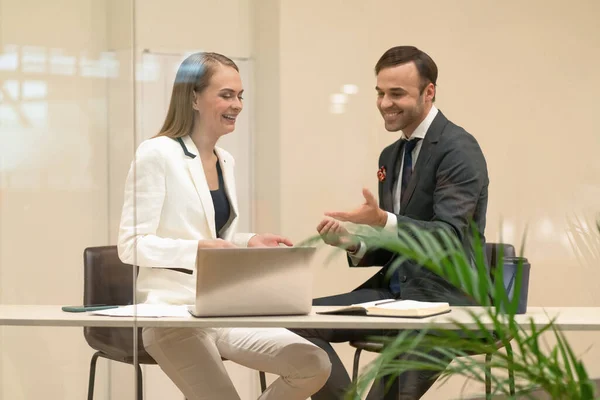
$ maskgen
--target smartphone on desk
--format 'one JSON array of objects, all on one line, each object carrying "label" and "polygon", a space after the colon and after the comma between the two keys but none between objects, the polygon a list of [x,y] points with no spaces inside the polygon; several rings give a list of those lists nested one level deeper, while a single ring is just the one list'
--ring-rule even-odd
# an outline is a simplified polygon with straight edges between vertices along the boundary
[{"label": "smartphone on desk", "polygon": [[61,309],[66,312],[83,312],[96,311],[108,309],[118,308],[120,306],[114,305],[90,305],[86,306],[63,306]]}]

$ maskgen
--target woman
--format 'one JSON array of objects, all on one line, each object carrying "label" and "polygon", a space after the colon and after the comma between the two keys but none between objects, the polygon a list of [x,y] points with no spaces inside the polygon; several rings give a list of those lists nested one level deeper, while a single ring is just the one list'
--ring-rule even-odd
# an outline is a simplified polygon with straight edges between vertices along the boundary
[{"label": "woman", "polygon": [[[177,73],[166,120],[158,135],[140,144],[128,175],[118,243],[119,255],[123,262],[140,266],[137,282],[137,302],[142,303],[165,304],[193,304],[195,300],[195,271],[197,254],[200,249],[213,248],[293,245],[288,239],[272,234],[256,235],[236,232],[238,210],[233,172],[234,160],[230,154],[216,146],[218,139],[234,130],[236,119],[242,109],[242,85],[238,69],[234,62],[223,55],[212,53],[196,53],[184,60]],[[189,400],[240,399],[224,367],[221,357],[255,369],[281,375],[262,395],[259,399],[305,399],[320,389],[329,376],[330,362],[326,353],[306,340],[284,329],[190,328],[144,328],[142,337],[145,348]]]}]

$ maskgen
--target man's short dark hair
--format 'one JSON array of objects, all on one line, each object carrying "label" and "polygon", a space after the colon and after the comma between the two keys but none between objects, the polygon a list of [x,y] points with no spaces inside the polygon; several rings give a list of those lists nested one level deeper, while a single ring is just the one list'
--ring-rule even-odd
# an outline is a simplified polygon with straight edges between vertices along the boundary
[{"label": "man's short dark hair", "polygon": [[[432,58],[424,52],[413,46],[396,46],[386,51],[378,61],[375,67],[376,75],[383,69],[393,67],[411,62],[414,63],[419,73],[421,81],[420,91],[422,93],[426,86],[431,82],[435,87],[437,84],[438,70],[436,65]],[[435,94],[433,99],[435,102]]]}]

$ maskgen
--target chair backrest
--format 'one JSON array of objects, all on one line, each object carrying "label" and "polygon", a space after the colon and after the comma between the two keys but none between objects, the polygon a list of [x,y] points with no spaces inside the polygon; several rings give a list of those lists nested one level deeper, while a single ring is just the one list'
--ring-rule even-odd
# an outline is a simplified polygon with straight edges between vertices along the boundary
[{"label": "chair backrest", "polygon": [[[128,305],[133,303],[134,298],[133,283],[137,272],[132,265],[125,264],[120,261],[116,246],[88,247],[84,252],[84,304]],[[124,362],[132,363],[134,352],[134,330],[129,328],[95,327],[84,327],[84,335],[87,343],[93,348],[100,351],[109,358]],[[142,342],[141,328],[138,328],[138,337],[137,350],[140,363],[155,363],[153,359],[146,353]]]},{"label": "chair backrest", "polygon": [[486,243],[486,254],[489,266],[491,272],[497,266],[500,255],[502,252],[502,257],[506,258],[509,257],[516,257],[515,249],[513,245],[504,243]]},{"label": "chair backrest", "polygon": [[88,247],[84,252],[84,304],[89,305],[96,304],[119,305],[124,305],[133,304],[134,296],[133,290],[134,274],[134,266],[122,263],[119,258],[116,246]]},{"label": "chair backrest", "polygon": [[[489,265],[489,270],[492,281],[494,281],[495,275],[495,269],[499,263],[500,253],[501,251],[503,259],[516,257],[515,249],[513,245],[502,243],[486,243],[486,253]],[[529,283],[529,273],[523,275],[521,293],[517,294],[520,299],[517,313],[523,313],[526,311],[528,287]],[[514,276],[512,271],[505,269],[503,278],[504,280],[504,286],[510,299],[513,295],[512,286],[514,282]]]}]

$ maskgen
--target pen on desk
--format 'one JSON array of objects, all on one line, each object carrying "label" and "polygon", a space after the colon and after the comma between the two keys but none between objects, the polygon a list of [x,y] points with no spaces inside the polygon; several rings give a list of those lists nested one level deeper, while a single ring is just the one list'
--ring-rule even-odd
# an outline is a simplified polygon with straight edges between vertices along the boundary
[{"label": "pen on desk", "polygon": [[387,300],[373,304],[376,306],[383,304],[391,303],[396,302],[402,301],[402,299],[391,299]]}]

